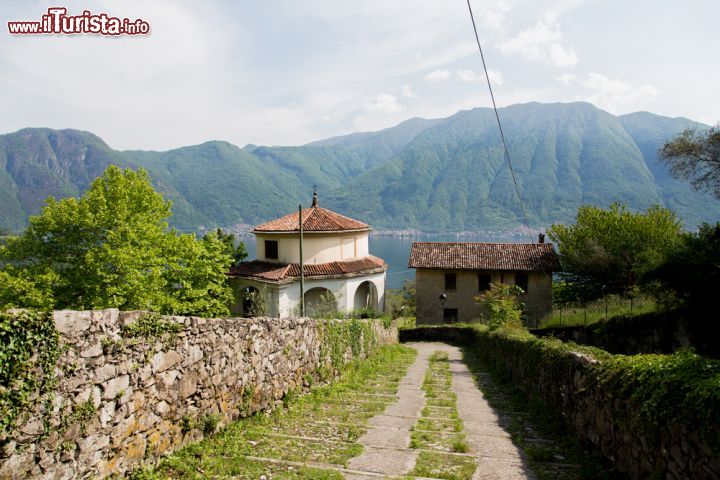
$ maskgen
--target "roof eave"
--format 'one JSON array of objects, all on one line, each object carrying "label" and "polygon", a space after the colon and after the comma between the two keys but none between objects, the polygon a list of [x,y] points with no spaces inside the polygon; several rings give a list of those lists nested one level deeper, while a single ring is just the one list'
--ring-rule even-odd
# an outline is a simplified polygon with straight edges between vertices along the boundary
[{"label": "roof eave", "polygon": [[[305,275],[305,280],[318,280],[333,279],[354,278],[377,273],[382,273],[388,270],[388,265],[384,264],[383,266],[371,269],[361,271],[342,274],[312,275]],[[299,276],[288,276],[279,280],[273,280],[251,275],[231,274],[225,274],[230,278],[235,278],[252,280],[264,283],[278,285],[294,283],[294,282],[299,281]]]},{"label": "roof eave", "polygon": [[[303,230],[303,234],[319,234],[342,233],[353,233],[368,232],[373,229],[370,227],[366,227],[364,228],[353,229],[331,230]],[[287,230],[261,230],[253,229],[250,233],[257,234],[294,234],[299,233],[299,229]]]},{"label": "roof eave", "polygon": [[[368,275],[372,274],[385,272],[387,269],[387,265],[384,266],[366,270],[356,272],[352,272],[343,274],[334,274],[305,276],[305,280],[312,280],[335,279],[354,278]],[[294,280],[292,281],[299,281],[299,276],[290,277]]]},{"label": "roof eave", "polygon": [[552,273],[561,270],[553,268],[545,269],[540,268],[536,269],[516,268],[469,268],[453,266],[420,266],[408,265],[408,268],[416,269],[439,270],[475,271],[522,271],[544,273]]}]

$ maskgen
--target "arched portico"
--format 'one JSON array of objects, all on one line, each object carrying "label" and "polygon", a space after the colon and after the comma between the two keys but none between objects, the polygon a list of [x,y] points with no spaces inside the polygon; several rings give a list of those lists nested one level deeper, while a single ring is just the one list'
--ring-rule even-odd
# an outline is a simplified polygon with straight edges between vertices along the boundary
[{"label": "arched portico", "polygon": [[252,317],[258,314],[259,305],[260,293],[258,289],[252,286],[246,286],[241,290],[242,312],[242,316],[247,317]]},{"label": "arched portico", "polygon": [[364,281],[357,288],[354,295],[354,304],[353,306],[354,310],[371,309],[377,311],[379,310],[378,297],[378,290],[374,283],[370,281]]},{"label": "arched portico", "polygon": [[306,291],[304,295],[305,309],[305,315],[309,317],[322,317],[329,316],[333,313],[338,310],[337,300],[333,292],[326,288],[322,287],[315,287]]}]

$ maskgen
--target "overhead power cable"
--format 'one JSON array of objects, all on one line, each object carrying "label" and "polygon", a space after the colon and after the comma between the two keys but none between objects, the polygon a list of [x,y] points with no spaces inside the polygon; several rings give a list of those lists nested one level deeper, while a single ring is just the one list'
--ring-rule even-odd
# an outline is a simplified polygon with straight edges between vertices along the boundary
[{"label": "overhead power cable", "polygon": [[502,142],[505,156],[507,162],[510,170],[514,186],[520,205],[524,221],[531,243],[535,242],[528,220],[524,204],[521,196],[516,177],[512,164],[497,107],[486,64],[473,13],[470,0],[466,0],[478,48],[481,56],[482,64],[490,95]]}]

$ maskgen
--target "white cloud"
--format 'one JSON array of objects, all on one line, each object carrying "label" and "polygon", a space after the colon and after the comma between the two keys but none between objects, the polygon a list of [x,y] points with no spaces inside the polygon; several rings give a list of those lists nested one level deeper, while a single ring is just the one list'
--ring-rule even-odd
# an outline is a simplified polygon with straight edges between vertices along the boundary
[{"label": "white cloud", "polygon": [[498,47],[503,54],[520,54],[531,60],[540,61],[559,67],[571,67],[576,66],[578,59],[573,47],[565,47],[560,43],[563,39],[563,34],[556,14],[548,13],[532,27],[522,30],[514,37],[499,42]]},{"label": "white cloud", "polygon": [[458,77],[463,81],[467,82],[478,81],[482,79],[482,77],[474,72],[473,70],[469,69],[461,69],[456,72]]},{"label": "white cloud", "polygon": [[649,84],[645,84],[637,86],[626,83],[618,79],[612,79],[604,75],[593,72],[589,74],[588,78],[580,82],[583,87],[592,91],[586,100],[612,113],[616,113],[625,106],[641,102],[652,101],[656,99],[659,93],[657,88]]},{"label": "white cloud", "polygon": [[[456,72],[459,79],[463,81],[468,82],[479,81],[484,80],[484,75],[481,73],[477,73],[470,69],[461,69]],[[492,84],[500,86],[503,84],[503,76],[501,72],[495,70],[489,69],[488,71],[488,75]]]},{"label": "white cloud", "polygon": [[372,112],[391,113],[397,112],[401,110],[402,106],[398,103],[397,98],[393,95],[382,93],[376,96],[373,102],[368,103],[366,106],[367,110]]},{"label": "white cloud", "polygon": [[484,5],[479,11],[475,11],[474,14],[479,20],[483,24],[488,27],[495,30],[499,30],[504,26],[505,14],[511,9],[503,0],[493,5]]},{"label": "white cloud", "polygon": [[563,68],[572,67],[576,65],[578,61],[576,53],[572,47],[566,50],[561,44],[551,44],[549,51],[549,60],[552,65]]},{"label": "white cloud", "polygon": [[[359,3],[330,0],[283,1],[281,9],[264,2],[206,1],[201,9],[191,0],[65,0],[62,4],[73,14],[85,10],[149,20],[152,34],[141,38],[99,38],[88,36],[13,36],[0,31],[0,102],[6,114],[0,118],[0,133],[30,126],[71,127],[94,131],[116,149],[164,149],[222,138],[236,144],[297,144],[362,129],[382,129],[413,116],[434,117],[489,104],[478,54],[465,4],[452,8],[436,0],[367,0]],[[500,102],[589,100],[624,112],[639,108],[674,116],[681,115],[715,124],[719,117],[720,100],[713,63],[693,64],[693,58],[712,58],[713,28],[702,20],[716,14],[720,4],[712,1],[690,13],[678,3],[643,23],[652,1],[630,2],[623,12],[628,21],[603,38],[613,14],[612,9],[585,8],[580,0],[520,1],[512,0],[471,0],[483,46],[499,45],[510,57],[490,59],[490,65],[513,81],[504,85]],[[47,8],[40,1],[0,1],[0,16],[9,20],[35,20]],[[697,55],[683,55],[683,42],[674,42],[661,33],[675,27],[695,45]],[[607,67],[607,51],[628,51]],[[671,56],[681,63],[671,72],[662,58]],[[649,52],[639,37],[662,47]],[[592,71],[606,72],[605,81],[587,75]],[[429,75],[440,83],[427,83],[423,77],[435,71],[448,73]],[[608,48],[596,49],[594,43],[602,37]],[[676,19],[685,15],[688,22],[678,27]],[[693,69],[697,74],[690,77],[682,74]],[[464,68],[474,68],[474,72],[457,73]],[[494,86],[503,78],[491,76]],[[528,66],[527,57],[538,63]]]},{"label": "white cloud", "polygon": [[577,79],[577,78],[574,74],[568,73],[563,73],[563,74],[553,77],[556,80],[561,83],[565,85],[568,85]]},{"label": "white cloud", "polygon": [[450,71],[443,69],[437,69],[425,75],[425,79],[430,82],[442,82],[448,79],[451,75]]}]

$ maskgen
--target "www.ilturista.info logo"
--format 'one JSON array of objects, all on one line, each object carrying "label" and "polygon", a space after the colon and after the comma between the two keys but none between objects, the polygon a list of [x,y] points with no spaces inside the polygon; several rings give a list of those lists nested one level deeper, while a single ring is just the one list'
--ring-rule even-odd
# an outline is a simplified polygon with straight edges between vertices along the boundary
[{"label": "www.ilturista.info logo", "polygon": [[28,35],[37,34],[92,34],[116,36],[121,35],[147,35],[150,31],[149,23],[141,19],[131,20],[127,18],[121,18],[109,16],[105,13],[93,14],[88,10],[83,11],[82,15],[72,16],[67,15],[67,9],[63,7],[53,7],[47,9],[47,14],[43,15],[40,21],[8,21],[8,29],[10,34]]}]

